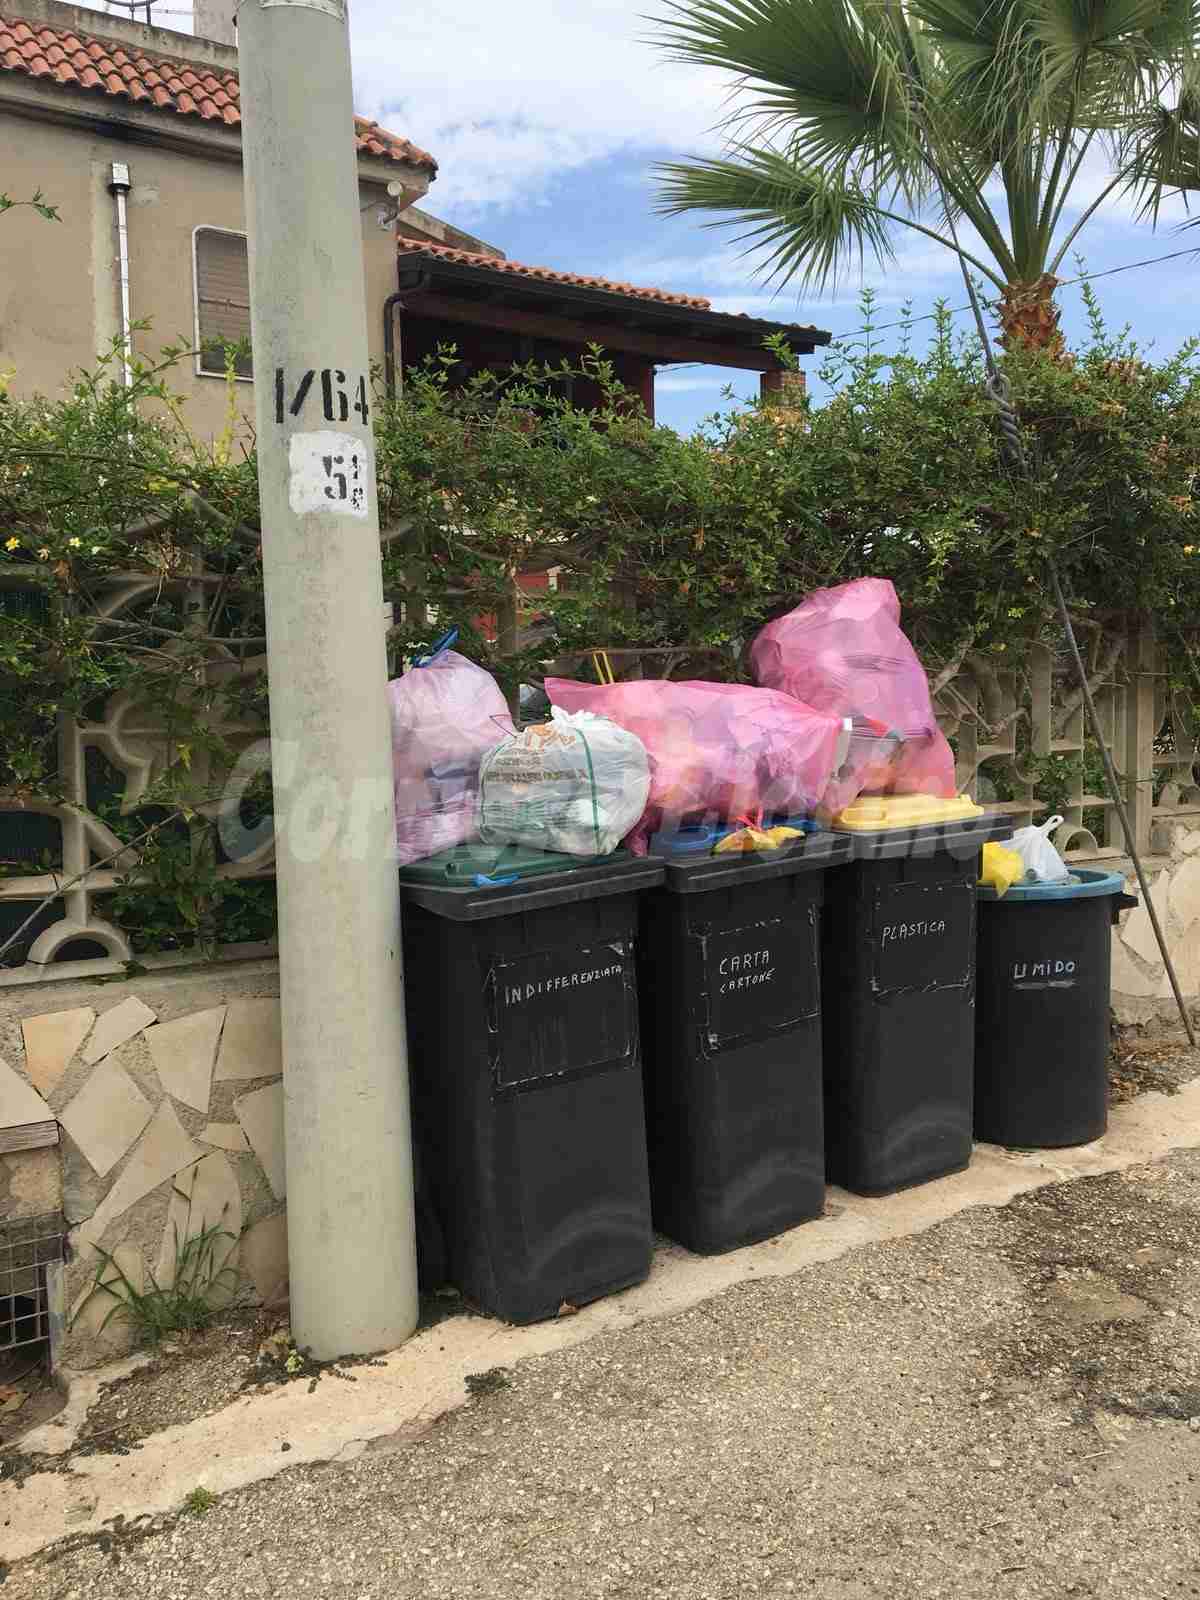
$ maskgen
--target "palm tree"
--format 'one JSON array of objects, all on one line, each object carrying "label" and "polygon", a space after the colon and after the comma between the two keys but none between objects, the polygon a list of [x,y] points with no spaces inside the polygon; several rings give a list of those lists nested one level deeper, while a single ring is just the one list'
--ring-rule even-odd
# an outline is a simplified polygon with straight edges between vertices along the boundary
[{"label": "palm tree", "polygon": [[1122,191],[1153,212],[1166,189],[1200,184],[1193,71],[1200,27],[1200,0],[671,0],[658,39],[673,59],[719,69],[735,77],[725,156],[660,165],[661,211],[723,213],[711,226],[739,226],[741,242],[761,251],[769,278],[821,290],[866,256],[886,265],[904,229],[951,247],[961,227],[969,266],[996,289],[1003,336],[1060,352],[1054,275],[1103,202]]}]

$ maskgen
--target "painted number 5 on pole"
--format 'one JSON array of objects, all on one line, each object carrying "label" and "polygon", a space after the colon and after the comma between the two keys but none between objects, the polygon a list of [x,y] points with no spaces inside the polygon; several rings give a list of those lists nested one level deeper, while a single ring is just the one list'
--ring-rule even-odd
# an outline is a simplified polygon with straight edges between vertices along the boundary
[{"label": "painted number 5 on pole", "polygon": [[[369,514],[370,462],[366,441],[356,435],[328,429],[294,433],[288,441],[289,506],[296,515],[322,512],[365,520]],[[346,422],[356,415],[364,427],[369,423],[370,412],[365,375],[351,381],[343,368],[308,369],[291,381],[283,366],[275,372],[275,421],[282,428],[289,417],[300,418],[305,411],[319,408],[326,422]]]}]

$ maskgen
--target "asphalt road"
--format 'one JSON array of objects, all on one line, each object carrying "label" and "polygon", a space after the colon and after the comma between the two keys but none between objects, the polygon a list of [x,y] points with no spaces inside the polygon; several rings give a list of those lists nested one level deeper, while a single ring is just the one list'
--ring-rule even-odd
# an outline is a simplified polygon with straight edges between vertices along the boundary
[{"label": "asphalt road", "polygon": [[419,1437],[388,1440],[350,1462],[298,1469],[147,1529],[63,1544],[6,1572],[2,1600],[175,1600],[318,1596],[349,1600],[644,1600],[763,1600],[803,1593],[828,1599],[1099,1596],[1135,1600],[1200,1594],[1200,1151],[1145,1168],[1038,1190],[999,1210],[968,1212],[919,1237],[862,1250],[791,1278],[741,1286],[684,1314],[524,1363]]}]

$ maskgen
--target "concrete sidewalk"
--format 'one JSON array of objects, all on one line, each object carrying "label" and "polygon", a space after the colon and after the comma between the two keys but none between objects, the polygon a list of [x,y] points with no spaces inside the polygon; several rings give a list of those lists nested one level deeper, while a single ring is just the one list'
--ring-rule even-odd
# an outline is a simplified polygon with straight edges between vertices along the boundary
[{"label": "concrete sidewalk", "polygon": [[[1200,1425],[1200,1156],[1166,1152],[1200,1142],[1200,1083],[1172,1097],[1149,1095],[1117,1110],[1105,1143],[1046,1161],[983,1150],[971,1172],[884,1202],[834,1196],[833,1214],[770,1245],[707,1262],[669,1251],[642,1290],[531,1331],[456,1317],[346,1384],[292,1385],[151,1438],[127,1457],[89,1455],[0,1488],[0,1550],[11,1562],[5,1596],[318,1594],[336,1596],[575,1596],[960,1595],[982,1583],[1012,1596],[1200,1593],[1194,1474],[1200,1479]],[[253,1481],[200,1515],[173,1516],[191,1489],[222,1493]],[[464,1406],[465,1376],[505,1369]],[[68,1545],[20,1560],[70,1529]]]}]

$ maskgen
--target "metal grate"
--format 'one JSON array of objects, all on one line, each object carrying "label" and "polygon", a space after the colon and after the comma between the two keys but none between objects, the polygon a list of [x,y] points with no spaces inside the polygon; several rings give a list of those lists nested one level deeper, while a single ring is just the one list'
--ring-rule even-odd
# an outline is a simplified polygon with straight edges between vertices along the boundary
[{"label": "metal grate", "polygon": [[50,1322],[46,1277],[46,1265],[64,1261],[65,1223],[60,1212],[0,1223],[0,1355],[9,1350],[49,1340]]}]

